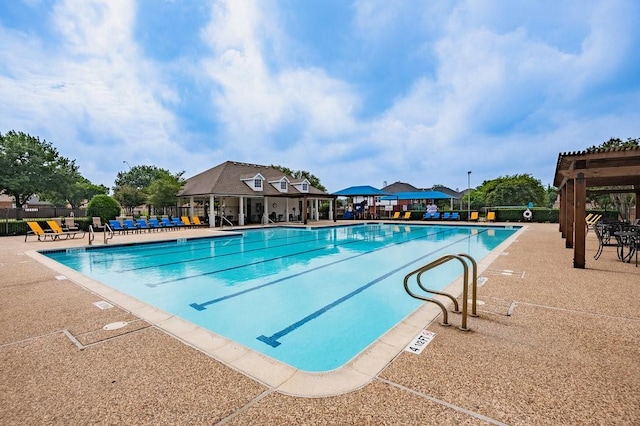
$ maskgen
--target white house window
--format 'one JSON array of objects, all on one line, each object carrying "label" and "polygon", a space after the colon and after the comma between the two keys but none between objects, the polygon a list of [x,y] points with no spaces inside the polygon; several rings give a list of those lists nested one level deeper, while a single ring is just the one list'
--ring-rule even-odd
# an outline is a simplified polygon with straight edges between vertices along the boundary
[{"label": "white house window", "polygon": [[283,179],[280,183],[280,189],[284,191],[288,190],[287,189],[287,182],[284,180]]},{"label": "white house window", "polygon": [[257,188],[261,188],[262,186],[262,179],[258,178],[255,178],[254,181],[254,187]]},{"label": "white house window", "polygon": [[308,190],[308,185],[306,182],[302,184],[302,190],[303,192],[307,192]]}]

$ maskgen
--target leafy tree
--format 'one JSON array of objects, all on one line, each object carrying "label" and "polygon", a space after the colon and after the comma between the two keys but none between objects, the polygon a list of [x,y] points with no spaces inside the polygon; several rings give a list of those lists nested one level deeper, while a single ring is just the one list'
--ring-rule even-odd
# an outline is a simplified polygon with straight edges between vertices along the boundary
[{"label": "leafy tree", "polygon": [[[154,181],[171,176],[182,183],[182,178],[183,172],[172,175],[169,171],[153,166],[134,166],[128,171],[118,173],[115,181],[115,185],[113,189],[115,199],[130,212],[137,206],[147,203],[147,199],[151,194],[148,189]],[[174,199],[177,192],[173,194],[173,205],[178,200]]]},{"label": "leafy tree", "polygon": [[298,171],[293,171],[293,170],[283,166],[274,165],[270,165],[269,167],[282,171],[283,173],[293,177],[296,179],[305,179],[305,178],[309,181],[310,185],[325,192],[327,191],[325,187],[321,184],[320,179],[315,176],[309,172],[300,170]]},{"label": "leafy tree", "polygon": [[23,206],[32,195],[48,192],[59,192],[66,186],[72,184],[74,179],[78,176],[75,161],[60,156],[58,152],[50,143],[22,132],[10,131],[4,135],[0,134],[0,190],[14,197],[17,206]]},{"label": "leafy tree", "polygon": [[484,206],[518,206],[527,205],[530,201],[539,206],[545,205],[546,195],[545,190],[540,181],[527,174],[500,177],[496,179],[484,182],[477,190],[477,196],[481,199]]},{"label": "leafy tree", "polygon": [[593,146],[587,149],[587,151],[592,151],[602,149],[614,149],[623,148],[636,147],[640,145],[640,138],[627,138],[626,142],[618,138],[610,138],[609,140],[604,142],[598,146]]},{"label": "leafy tree", "polygon": [[106,223],[111,219],[115,219],[121,212],[121,207],[115,199],[105,194],[100,194],[94,196],[89,202],[87,208],[87,217],[100,217],[103,224]]},{"label": "leafy tree", "polygon": [[74,209],[80,207],[84,201],[91,199],[94,195],[103,194],[108,194],[108,188],[103,185],[96,185],[92,183],[87,179],[77,174],[76,175],[75,181],[55,191],[46,191],[39,194],[43,200],[49,201],[56,206],[64,206],[69,205]]},{"label": "leafy tree", "polygon": [[176,205],[176,197],[184,182],[178,177],[167,173],[153,181],[149,186],[146,191],[148,195],[147,202],[157,208],[163,208]]}]

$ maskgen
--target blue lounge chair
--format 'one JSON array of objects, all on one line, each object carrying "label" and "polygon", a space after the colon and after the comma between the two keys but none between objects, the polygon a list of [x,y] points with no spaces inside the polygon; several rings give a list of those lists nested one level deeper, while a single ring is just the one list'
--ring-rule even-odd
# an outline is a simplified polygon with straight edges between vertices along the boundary
[{"label": "blue lounge chair", "polygon": [[436,212],[432,213],[432,219],[439,220],[440,218],[440,212]]},{"label": "blue lounge chair", "polygon": [[451,219],[454,220],[459,220],[460,218],[459,213],[457,212],[453,212],[451,215]]},{"label": "blue lounge chair", "polygon": [[144,230],[151,231],[152,227],[149,226],[146,220],[142,219],[137,219],[135,223],[137,227],[138,230]]},{"label": "blue lounge chair", "polygon": [[150,218],[148,221],[149,227],[152,229],[162,229],[163,227],[163,225],[155,218]]},{"label": "blue lounge chair", "polygon": [[138,230],[137,226],[136,225],[133,221],[132,219],[124,219],[123,221],[123,225],[126,230],[129,230],[133,232],[137,232]]},{"label": "blue lounge chair", "polygon": [[431,218],[431,213],[427,212],[425,212],[422,219],[425,220],[427,220]]},{"label": "blue lounge chair", "polygon": [[127,233],[127,229],[122,226],[118,220],[109,220],[109,225],[112,230],[112,231],[120,233]]},{"label": "blue lounge chair", "polygon": [[450,220],[451,218],[451,213],[449,212],[444,212],[442,216],[442,219],[445,220]]},{"label": "blue lounge chair", "polygon": [[163,217],[161,220],[162,225],[164,228],[171,229],[175,229],[175,225],[166,217]]},{"label": "blue lounge chair", "polygon": [[176,217],[175,216],[172,220],[173,225],[177,227],[184,227],[185,225],[181,220],[180,218]]}]

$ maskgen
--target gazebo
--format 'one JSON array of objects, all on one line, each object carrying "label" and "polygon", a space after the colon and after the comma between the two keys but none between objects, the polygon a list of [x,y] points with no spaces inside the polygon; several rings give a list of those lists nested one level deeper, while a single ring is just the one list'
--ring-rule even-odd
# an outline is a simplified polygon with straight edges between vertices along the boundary
[{"label": "gazebo", "polygon": [[332,194],[333,196],[338,197],[349,197],[354,198],[354,202],[359,197],[363,198],[364,202],[366,199],[367,205],[369,200],[373,199],[373,207],[375,210],[375,203],[376,197],[387,196],[391,194],[371,186],[353,186],[341,190]]},{"label": "gazebo", "polygon": [[624,148],[599,149],[559,154],[554,181],[554,185],[559,189],[560,197],[559,225],[562,237],[566,239],[566,248],[574,248],[574,268],[585,268],[586,227],[585,223],[586,199],[588,191],[600,193],[635,193],[636,205],[636,217],[638,216],[637,201],[640,195],[640,147]]}]

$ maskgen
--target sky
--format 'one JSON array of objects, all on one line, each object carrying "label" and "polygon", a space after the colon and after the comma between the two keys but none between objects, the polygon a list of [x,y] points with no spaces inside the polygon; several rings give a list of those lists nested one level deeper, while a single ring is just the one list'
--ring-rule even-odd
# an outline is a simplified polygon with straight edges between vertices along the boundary
[{"label": "sky", "polygon": [[640,138],[640,2],[633,0],[471,0],[467,1],[385,0],[220,0],[14,0],[0,2],[0,133],[19,130],[51,143],[63,157],[75,160],[81,174],[94,183],[113,187],[117,173],[139,165],[151,165],[191,177],[228,160],[278,166],[312,172],[331,193],[355,185],[382,186],[400,181],[425,189],[440,184],[459,191],[505,175],[529,174],[546,186],[552,184],[559,153],[581,151],[612,138]]}]

